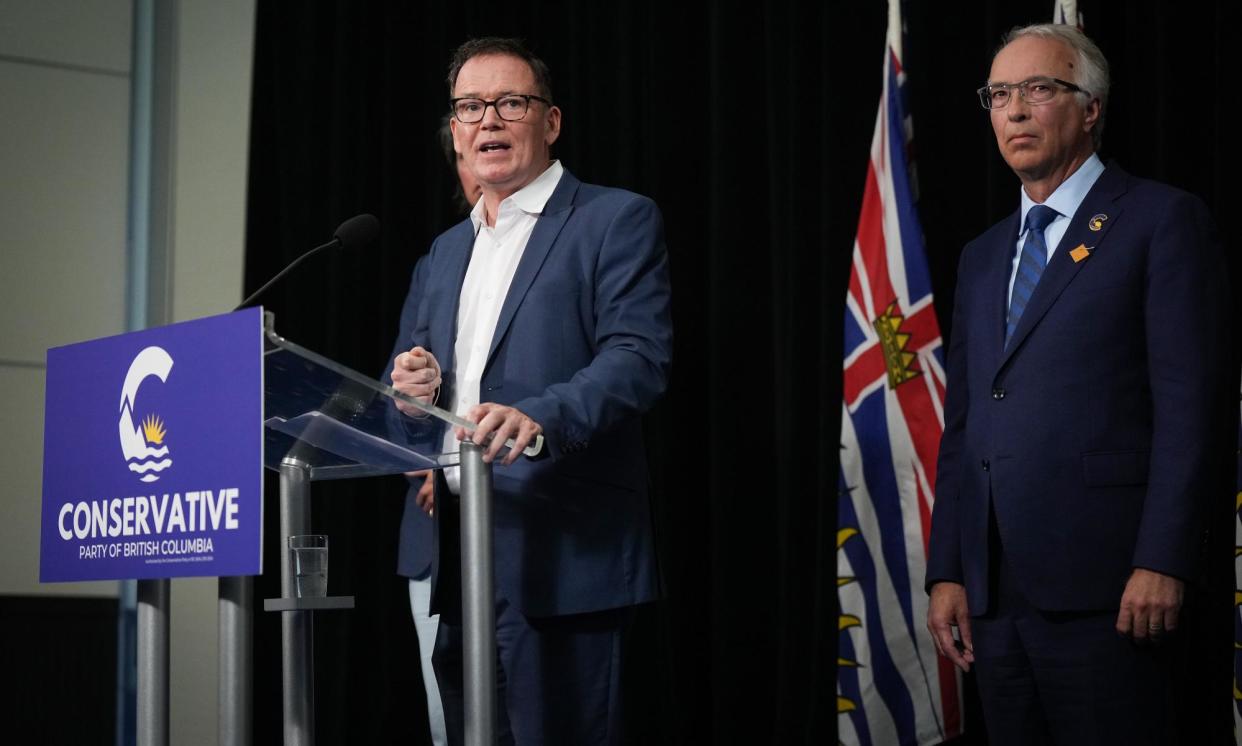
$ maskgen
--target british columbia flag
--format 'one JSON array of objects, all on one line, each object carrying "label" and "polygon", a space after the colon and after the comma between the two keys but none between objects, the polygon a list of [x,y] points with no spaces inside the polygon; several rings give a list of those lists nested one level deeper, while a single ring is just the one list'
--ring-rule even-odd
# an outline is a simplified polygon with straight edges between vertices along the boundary
[{"label": "british columbia flag", "polygon": [[1237,460],[1237,492],[1235,506],[1236,513],[1235,522],[1235,578],[1236,582],[1234,617],[1235,632],[1233,697],[1234,707],[1234,725],[1235,743],[1242,746],[1242,688],[1238,685],[1242,678],[1242,396],[1240,396]]},{"label": "british columbia flag", "polygon": [[839,619],[838,688],[838,730],[842,744],[920,746],[942,742],[961,733],[961,681],[955,669],[937,654],[925,625],[927,599],[923,586],[945,392],[944,351],[935,312],[923,239],[915,208],[908,151],[910,123],[904,110],[900,0],[890,0],[889,31],[884,62],[884,81],[854,249],[845,320],[844,381],[840,496],[837,534]]}]

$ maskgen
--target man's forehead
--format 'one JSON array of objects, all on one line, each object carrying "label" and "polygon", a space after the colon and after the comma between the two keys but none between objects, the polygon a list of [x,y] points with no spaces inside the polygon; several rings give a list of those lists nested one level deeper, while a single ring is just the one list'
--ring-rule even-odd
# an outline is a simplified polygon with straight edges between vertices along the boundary
[{"label": "man's forehead", "polygon": [[533,71],[525,60],[511,55],[488,54],[471,57],[459,71],[455,85],[455,94],[527,92],[535,83]]},{"label": "man's forehead", "polygon": [[1032,36],[1020,37],[1004,47],[994,58],[990,70],[989,81],[1014,83],[1040,76],[1074,79],[1076,56],[1068,46],[1058,40]]}]

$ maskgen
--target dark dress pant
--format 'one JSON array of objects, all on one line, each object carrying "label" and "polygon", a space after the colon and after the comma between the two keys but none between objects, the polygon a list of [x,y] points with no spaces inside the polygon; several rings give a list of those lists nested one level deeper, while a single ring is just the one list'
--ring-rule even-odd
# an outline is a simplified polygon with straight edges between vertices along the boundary
[{"label": "dark dress pant", "polygon": [[1044,612],[1033,607],[1017,587],[994,532],[992,569],[993,603],[987,613],[972,619],[976,675],[989,743],[995,746],[1114,746],[1161,746],[1178,743],[1172,736],[1171,661],[1180,643],[1176,635],[1157,644],[1140,644],[1121,636],[1115,629],[1117,610],[1074,612]]},{"label": "dark dress pant", "polygon": [[[632,607],[582,614],[540,618],[528,618],[501,597],[496,606],[498,664],[498,743],[519,746],[621,744],[621,678],[623,643],[634,612]],[[449,745],[461,745],[464,725],[463,641],[461,624],[442,615],[433,660],[442,695]]]}]

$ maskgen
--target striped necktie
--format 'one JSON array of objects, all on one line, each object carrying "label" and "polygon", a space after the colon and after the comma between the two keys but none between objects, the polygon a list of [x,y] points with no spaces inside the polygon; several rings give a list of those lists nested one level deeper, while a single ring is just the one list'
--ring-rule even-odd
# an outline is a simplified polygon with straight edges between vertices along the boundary
[{"label": "striped necktie", "polygon": [[1026,220],[1026,234],[1018,267],[1012,290],[1005,337],[1006,347],[1011,338],[1045,268],[1047,259],[1047,246],[1044,234],[1045,228],[1060,214],[1055,210],[1043,205],[1036,205],[1028,212]]}]

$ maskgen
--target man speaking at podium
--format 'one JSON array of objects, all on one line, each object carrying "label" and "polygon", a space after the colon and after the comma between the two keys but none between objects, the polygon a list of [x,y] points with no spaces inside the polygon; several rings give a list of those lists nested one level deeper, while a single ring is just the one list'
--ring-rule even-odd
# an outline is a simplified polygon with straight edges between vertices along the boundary
[{"label": "man speaking at podium", "polygon": [[[467,220],[438,237],[414,275],[400,321],[405,351],[395,357],[391,376],[395,389],[456,412],[479,425],[472,438],[494,463],[494,535],[501,742],[523,744],[619,743],[622,644],[635,605],[657,599],[660,592],[648,501],[648,479],[640,417],[665,389],[671,358],[670,289],[661,215],[652,200],[628,192],[581,183],[549,154],[561,128],[562,111],[553,104],[548,67],[516,40],[483,37],[457,48],[449,69],[453,141],[466,167],[483,189]],[[456,468],[437,478],[434,503],[435,535],[433,610],[442,614],[434,658],[451,743],[461,743],[463,721],[458,529]],[[412,487],[403,521],[399,572],[412,578],[419,573],[416,512],[421,509],[417,484]],[[546,458],[522,459],[519,452],[542,433]],[[446,435],[446,450],[456,450],[460,431]],[[512,437],[515,449],[501,447]]]}]

